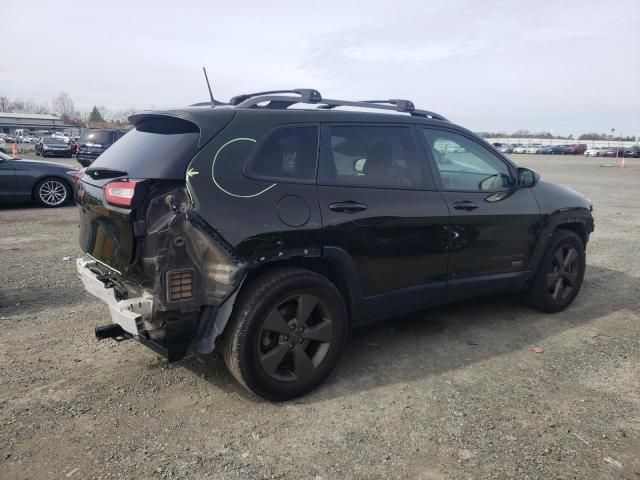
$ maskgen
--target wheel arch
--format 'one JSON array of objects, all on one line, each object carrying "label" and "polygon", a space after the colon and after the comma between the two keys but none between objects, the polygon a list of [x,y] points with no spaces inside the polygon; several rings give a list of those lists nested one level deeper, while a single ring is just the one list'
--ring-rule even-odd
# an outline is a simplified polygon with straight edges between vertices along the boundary
[{"label": "wheel arch", "polygon": [[588,240],[587,229],[586,225],[581,222],[568,222],[564,223],[560,223],[555,227],[554,231],[559,230],[567,230],[572,232],[579,236],[582,241],[585,248]]},{"label": "wheel arch", "polygon": [[290,267],[305,269],[316,273],[324,277],[332,283],[343,296],[350,323],[352,322],[356,300],[354,289],[352,283],[337,261],[327,256],[322,256],[318,257],[294,257],[282,260],[274,260],[253,268],[247,272],[240,290],[245,288],[255,279],[260,276],[277,268]]},{"label": "wheel arch", "polygon": [[554,233],[559,230],[569,231],[575,233],[582,240],[585,250],[589,238],[588,219],[577,218],[575,219],[558,219],[554,222],[553,219],[544,226],[538,240],[537,245],[532,258],[531,267],[532,272],[537,272],[547,247],[549,240]]}]

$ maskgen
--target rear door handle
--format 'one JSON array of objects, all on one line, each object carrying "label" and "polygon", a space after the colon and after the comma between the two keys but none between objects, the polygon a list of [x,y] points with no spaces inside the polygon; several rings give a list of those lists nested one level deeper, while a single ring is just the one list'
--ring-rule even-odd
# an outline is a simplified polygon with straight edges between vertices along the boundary
[{"label": "rear door handle", "polygon": [[454,202],[453,204],[453,208],[457,210],[461,210],[470,211],[479,208],[479,205],[478,205],[471,201],[465,200],[466,201]]},{"label": "rear door handle", "polygon": [[332,211],[340,212],[353,213],[366,210],[367,209],[367,205],[358,202],[352,201],[346,201],[342,202],[335,202],[330,204],[329,207]]}]

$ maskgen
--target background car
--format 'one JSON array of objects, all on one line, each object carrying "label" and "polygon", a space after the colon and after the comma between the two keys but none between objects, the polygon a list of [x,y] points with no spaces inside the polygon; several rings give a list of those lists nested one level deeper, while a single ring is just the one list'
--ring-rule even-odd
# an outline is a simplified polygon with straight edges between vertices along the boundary
[{"label": "background car", "polygon": [[500,152],[503,153],[513,153],[513,145],[503,144],[499,149]]},{"label": "background car", "polygon": [[624,150],[624,154],[623,152],[624,157],[640,158],[640,146],[638,145],[634,145]]},{"label": "background car", "polygon": [[520,154],[521,153],[525,153],[526,149],[529,146],[527,145],[518,145],[513,149],[513,153],[516,153]]},{"label": "background car", "polygon": [[539,144],[534,144],[527,146],[525,149],[525,153],[533,154],[537,154],[541,153],[544,148],[544,146]]},{"label": "background car", "polygon": [[556,154],[560,154],[564,155],[565,153],[565,149],[566,145],[556,145],[552,147],[550,153],[556,155]]},{"label": "background car", "polygon": [[600,155],[602,151],[602,147],[591,147],[586,150],[583,154],[584,156],[591,157],[595,157],[600,156]]},{"label": "background car", "polygon": [[602,151],[601,156],[610,158],[613,157],[622,157],[624,154],[624,148],[622,147],[607,147]]},{"label": "background car", "polygon": [[7,145],[4,139],[5,138],[0,138],[0,152],[6,152],[6,145]]},{"label": "background car", "polygon": [[127,132],[120,130],[98,129],[86,130],[80,137],[76,149],[76,157],[79,163],[84,167],[88,166],[114,143]]},{"label": "background car", "polygon": [[0,202],[5,204],[34,201],[45,207],[60,207],[73,200],[73,186],[76,179],[75,175],[77,171],[66,165],[43,161],[14,159],[8,155],[0,152]]},{"label": "background car", "polygon": [[60,156],[70,158],[72,157],[72,149],[62,138],[56,137],[42,137],[35,147],[36,155],[42,155],[43,157],[52,156]]},{"label": "background car", "polygon": [[565,148],[564,153],[567,154],[583,154],[587,149],[587,145],[585,144],[569,144],[571,145],[566,145]]}]

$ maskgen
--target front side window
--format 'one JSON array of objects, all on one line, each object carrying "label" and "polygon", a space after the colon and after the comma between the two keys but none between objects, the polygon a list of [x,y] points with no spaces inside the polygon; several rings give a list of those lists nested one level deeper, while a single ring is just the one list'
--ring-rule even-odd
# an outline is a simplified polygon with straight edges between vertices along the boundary
[{"label": "front side window", "polygon": [[388,188],[418,188],[423,186],[423,179],[416,149],[412,137],[410,129],[406,127],[384,126],[330,126],[329,134],[328,154],[324,156],[320,171],[320,183],[331,185],[341,185]]},{"label": "front side window", "polygon": [[481,145],[465,136],[452,132],[423,128],[422,131],[439,173],[444,190],[467,191],[499,191],[512,186],[513,182],[507,165],[497,156]]},{"label": "front side window", "polygon": [[250,177],[262,180],[286,180],[310,182],[315,181],[316,163],[318,148],[318,128],[314,126],[305,126],[301,127],[288,127],[277,130],[264,142],[256,153],[249,161],[247,172]]}]

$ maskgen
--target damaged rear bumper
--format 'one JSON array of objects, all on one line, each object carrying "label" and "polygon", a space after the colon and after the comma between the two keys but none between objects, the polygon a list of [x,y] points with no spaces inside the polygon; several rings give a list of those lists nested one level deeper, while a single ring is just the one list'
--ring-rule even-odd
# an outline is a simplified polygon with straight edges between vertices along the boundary
[{"label": "damaged rear bumper", "polygon": [[[154,301],[152,295],[145,291],[138,293],[128,289],[124,296],[122,291],[123,285],[118,285],[118,291],[94,259],[77,258],[76,265],[78,274],[87,291],[102,301],[109,307],[112,323],[121,329],[107,328],[113,334],[107,335],[120,340],[131,338],[140,342],[171,361],[182,359],[197,331],[198,319],[195,315],[185,317],[168,319],[158,328],[148,328],[153,325]],[[95,334],[99,338],[106,338],[103,334],[98,335],[98,329],[103,333],[106,327],[98,327]]]}]

